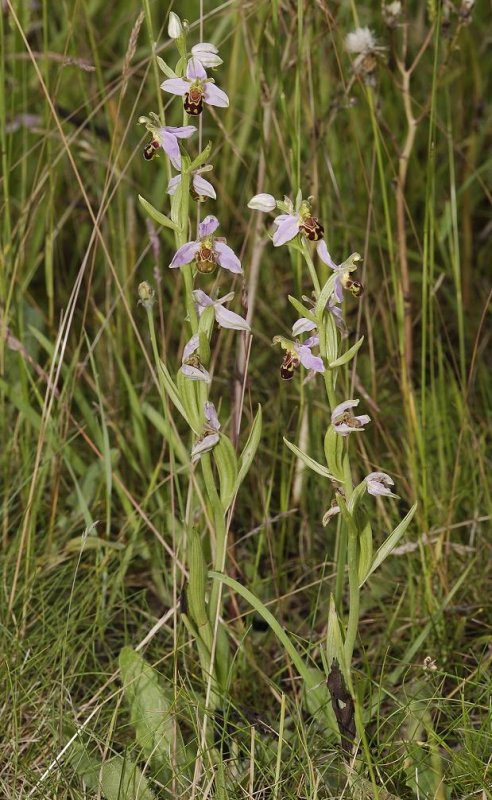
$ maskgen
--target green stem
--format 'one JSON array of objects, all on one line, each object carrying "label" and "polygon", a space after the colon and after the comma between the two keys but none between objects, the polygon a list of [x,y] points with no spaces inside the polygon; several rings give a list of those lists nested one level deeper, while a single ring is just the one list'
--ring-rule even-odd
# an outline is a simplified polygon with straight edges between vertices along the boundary
[{"label": "green stem", "polygon": [[349,582],[349,615],[345,639],[344,650],[346,663],[350,668],[358,629],[360,608],[360,595],[358,573],[358,533],[352,521],[348,533],[348,560]]},{"label": "green stem", "polygon": [[315,292],[317,298],[320,295],[321,288],[314,264],[309,251],[306,243],[303,238],[302,243],[302,252],[308,268]]}]

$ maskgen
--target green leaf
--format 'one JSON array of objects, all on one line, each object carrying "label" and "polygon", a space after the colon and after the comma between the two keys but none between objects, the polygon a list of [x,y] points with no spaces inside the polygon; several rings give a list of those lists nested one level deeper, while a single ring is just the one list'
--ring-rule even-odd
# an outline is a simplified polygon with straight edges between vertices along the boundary
[{"label": "green leaf", "polygon": [[364,336],[362,336],[354,345],[341,356],[330,363],[329,364],[329,368],[333,369],[342,366],[347,363],[353,358],[360,348],[364,340]]},{"label": "green leaf", "polygon": [[179,370],[177,374],[177,390],[185,412],[185,416],[196,435],[201,433],[203,425],[203,415],[200,409],[199,399],[200,387],[200,382],[190,380]]},{"label": "green leaf", "polygon": [[178,76],[167,64],[160,56],[157,56],[156,59],[159,67],[162,72],[169,78],[177,78]]},{"label": "green leaf", "polygon": [[184,750],[179,729],[175,723],[171,712],[172,700],[161,685],[158,673],[131,647],[124,647],[120,653],[119,664],[124,694],[129,706],[131,722],[135,730],[136,739],[144,754],[156,768],[163,767],[170,768],[170,756],[177,743],[176,758]]},{"label": "green leaf", "polygon": [[191,427],[191,424],[189,420],[179,396],[178,390],[172,379],[165,363],[161,359],[159,363],[160,367],[160,377],[165,390],[176,408]]},{"label": "green leaf", "polygon": [[160,212],[148,201],[142,196],[138,195],[139,202],[148,214],[153,220],[159,224],[169,228],[175,231],[179,232],[180,230],[179,226],[166,216]]},{"label": "green leaf", "polygon": [[147,779],[137,765],[127,757],[117,755],[103,763],[89,755],[85,746],[79,742],[74,742],[71,747],[69,758],[72,767],[89,789],[94,792],[101,792],[106,800],[155,800],[155,796],[151,790]]},{"label": "green leaf", "polygon": [[417,508],[417,504],[414,505],[403,519],[387,538],[377,551],[373,561],[369,569],[360,583],[359,588],[365,583],[370,576],[380,565],[394,549],[405,532],[413,517]]},{"label": "green leaf", "polygon": [[199,153],[191,163],[189,170],[190,172],[198,168],[207,162],[210,156],[212,148],[212,143],[213,142],[209,141],[205,148]]},{"label": "green leaf", "polygon": [[318,474],[331,480],[337,480],[326,467],[313,459],[284,437],[283,441],[298,458],[302,460],[305,465]]},{"label": "green leaf", "polygon": [[231,440],[223,433],[213,451],[214,460],[217,466],[220,484],[220,499],[224,512],[228,509],[234,497],[238,473],[238,466],[236,454]]},{"label": "green leaf", "polygon": [[301,317],[305,317],[313,322],[317,324],[317,320],[315,315],[312,309],[311,310],[306,307],[298,300],[289,294],[288,299],[289,301]]},{"label": "green leaf", "polygon": [[258,404],[258,410],[250,432],[250,434],[239,459],[239,469],[236,481],[235,492],[239,489],[247,473],[256,454],[262,431],[262,407]]},{"label": "green leaf", "polygon": [[209,623],[205,601],[207,572],[207,567],[203,553],[202,545],[199,533],[194,528],[189,532],[188,545],[189,580],[186,593],[188,606],[189,615],[199,628]]},{"label": "green leaf", "polygon": [[350,684],[349,670],[346,663],[344,649],[343,639],[338,616],[336,609],[333,595],[330,593],[330,598],[328,618],[326,646],[327,662],[327,671],[330,672],[334,660],[337,661],[346,682]]}]

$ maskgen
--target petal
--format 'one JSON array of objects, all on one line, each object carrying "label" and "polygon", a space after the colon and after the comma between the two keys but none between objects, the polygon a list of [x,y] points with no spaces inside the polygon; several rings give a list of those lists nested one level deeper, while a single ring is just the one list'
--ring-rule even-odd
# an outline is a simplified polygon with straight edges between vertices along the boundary
[{"label": "petal", "polygon": [[221,305],[230,301],[234,298],[234,292],[230,292],[228,293],[222,297],[214,301],[214,305]]},{"label": "petal", "polygon": [[219,223],[218,219],[213,215],[209,215],[200,223],[199,228],[199,237],[202,238],[209,235],[213,234],[218,227]]},{"label": "petal", "polygon": [[370,416],[366,415],[358,415],[360,416],[355,416],[355,418],[361,425],[362,426],[369,424],[371,420]]},{"label": "petal", "polygon": [[220,438],[218,433],[213,433],[207,435],[198,441],[194,446],[191,452],[192,460],[196,460],[201,454],[210,450],[218,443]]},{"label": "petal", "polygon": [[332,517],[340,513],[340,509],[338,505],[332,505],[325,513],[322,519],[322,523],[325,527],[330,521]]},{"label": "petal", "polygon": [[175,136],[164,129],[161,129],[160,138],[160,142],[163,149],[177,170],[181,169],[181,157],[178,142]]},{"label": "petal", "polygon": [[168,126],[165,128],[168,132],[173,134],[176,138],[188,138],[194,134],[197,130],[195,126],[191,125],[181,126],[177,127],[173,126]]},{"label": "petal", "polygon": [[200,248],[200,242],[187,242],[177,250],[169,266],[171,268],[176,268],[190,263],[193,259]]},{"label": "petal", "polygon": [[275,198],[271,195],[266,193],[260,193],[251,198],[251,199],[248,203],[248,208],[255,210],[261,211],[266,213],[272,211],[276,208],[276,202]]},{"label": "petal", "polygon": [[357,429],[351,427],[345,423],[340,423],[333,426],[335,431],[342,436],[346,436],[353,432],[360,430],[364,429]]},{"label": "petal", "polygon": [[205,42],[192,46],[191,52],[194,57],[199,60],[204,67],[208,67],[215,68],[223,63],[222,59],[218,56],[218,49],[215,45]]},{"label": "petal", "polygon": [[160,88],[169,93],[176,95],[184,96],[189,90],[190,82],[185,80],[181,78],[172,78],[164,81],[160,86]]},{"label": "petal", "polygon": [[181,174],[179,174],[170,179],[168,183],[167,189],[167,193],[171,195],[174,195],[181,181]]},{"label": "petal", "polygon": [[203,66],[199,60],[195,58],[188,59],[186,74],[188,79],[192,81],[197,80],[203,80],[207,78],[206,72]]},{"label": "petal", "polygon": [[359,399],[355,400],[347,400],[337,405],[333,410],[331,416],[331,420],[333,424],[334,421],[348,410],[355,407],[359,404]]},{"label": "petal", "polygon": [[199,338],[198,334],[194,334],[184,347],[182,357],[182,362],[186,361],[199,347]]},{"label": "petal", "polygon": [[343,290],[343,286],[339,275],[336,275],[335,279],[334,290],[333,295],[338,303],[343,302],[344,296]]},{"label": "petal", "polygon": [[229,99],[226,93],[214,84],[209,82],[204,85],[204,99],[207,104],[218,107],[229,107]]},{"label": "petal", "polygon": [[[273,236],[273,244],[277,247],[282,245],[293,239],[299,233],[299,220],[298,216],[290,215],[281,215],[274,220],[274,221],[278,226]],[[279,222],[281,217],[284,218]]]},{"label": "petal", "polygon": [[216,194],[215,190],[213,186],[210,182],[203,178],[199,175],[193,175],[193,186],[196,193],[200,196],[206,196],[211,198],[216,199]]},{"label": "petal", "polygon": [[307,369],[313,370],[316,372],[323,372],[325,370],[322,359],[318,356],[314,356],[311,351],[310,348],[304,345],[297,345],[296,350],[302,365]]},{"label": "petal", "polygon": [[215,307],[215,315],[217,323],[224,328],[235,330],[241,330],[250,331],[250,327],[247,321],[239,315],[223,307],[222,305],[216,304]]},{"label": "petal", "polygon": [[220,428],[220,424],[214,404],[210,401],[205,401],[204,408],[205,416],[211,428],[217,432]]},{"label": "petal", "polygon": [[319,345],[319,336],[315,335],[315,336],[310,337],[302,343],[304,344],[302,345],[309,347],[310,349],[315,346]]},{"label": "petal", "polygon": [[192,54],[194,55],[200,52],[205,52],[217,54],[219,51],[217,47],[213,44],[208,42],[200,42],[192,47],[191,50]]},{"label": "petal", "polygon": [[337,265],[336,265],[328,251],[326,243],[324,239],[323,239],[318,242],[317,247],[317,252],[319,256],[324,263],[330,267],[335,270],[337,269]]},{"label": "petal", "polygon": [[394,481],[390,476],[383,472],[372,472],[366,476],[365,480],[369,482],[370,481],[376,481],[383,484],[388,485],[394,485]]},{"label": "petal", "polygon": [[241,263],[239,259],[228,245],[222,242],[214,241],[214,251],[216,255],[217,262],[221,267],[230,271],[236,274],[241,274],[242,270]]},{"label": "petal", "polygon": [[292,333],[295,338],[302,333],[311,331],[316,328],[316,323],[306,318],[301,318],[296,321],[292,327]]},{"label": "petal", "polygon": [[187,378],[194,381],[200,381],[204,382],[208,384],[211,383],[211,379],[210,375],[203,367],[199,368],[191,366],[192,365],[183,364],[181,368],[182,374]]},{"label": "petal", "polygon": [[215,304],[211,297],[206,294],[203,290],[198,289],[193,291],[193,296],[194,302],[203,308],[205,308],[211,305],[215,305]]}]

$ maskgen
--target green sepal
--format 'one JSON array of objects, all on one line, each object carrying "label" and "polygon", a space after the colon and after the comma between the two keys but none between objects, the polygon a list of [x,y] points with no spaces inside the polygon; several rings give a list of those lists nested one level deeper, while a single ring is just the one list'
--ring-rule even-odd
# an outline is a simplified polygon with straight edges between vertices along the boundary
[{"label": "green sepal", "polygon": [[291,304],[299,314],[301,317],[305,317],[317,325],[317,320],[315,315],[312,310],[311,310],[306,307],[296,298],[290,295],[289,294],[288,299]]},{"label": "green sepal", "polygon": [[202,413],[200,411],[198,395],[199,391],[199,382],[190,380],[179,370],[177,374],[177,387],[181,401],[186,413],[186,417],[190,426],[196,435],[200,435],[202,431],[203,423]]},{"label": "green sepal", "polygon": [[343,465],[343,456],[344,452],[343,443],[343,438],[335,430],[331,424],[326,431],[324,442],[324,449],[326,461],[329,469],[336,479],[343,482],[344,478]]},{"label": "green sepal", "polygon": [[206,367],[209,364],[211,352],[210,349],[209,336],[203,331],[199,331],[199,354],[201,363]]},{"label": "green sepal", "polygon": [[160,212],[148,201],[142,196],[138,194],[138,198],[140,203],[147,213],[153,220],[159,224],[169,228],[175,231],[180,231],[178,225],[166,216]]},{"label": "green sepal", "polygon": [[296,456],[310,469],[320,475],[331,480],[337,480],[337,478],[324,466],[309,456],[303,451],[284,437],[283,436],[283,441]]},{"label": "green sepal", "polygon": [[365,583],[370,576],[390,554],[397,545],[399,541],[405,532],[413,517],[417,507],[415,503],[405,517],[386,539],[384,543],[379,547],[371,564],[365,575],[360,581],[360,587]]},{"label": "green sepal", "polygon": [[[207,337],[207,341],[210,339],[212,331],[215,318],[214,307],[210,305],[204,309],[199,319],[199,334],[203,334]],[[202,341],[200,337],[200,347],[202,343]]]},{"label": "green sepal", "polygon": [[168,78],[173,79],[179,77],[167,64],[160,56],[156,56],[157,63],[160,69]]},{"label": "green sepal", "polygon": [[233,499],[235,493],[238,473],[238,468],[237,457],[232,442],[225,434],[221,434],[218,444],[214,447],[213,452],[214,459],[217,467],[220,485],[220,499],[224,512],[228,509]]},{"label": "green sepal", "polygon": [[362,336],[353,346],[338,358],[328,364],[330,369],[336,368],[344,365],[351,361],[360,348],[364,340],[364,336]]},{"label": "green sepal", "polygon": [[235,492],[238,490],[247,474],[257,451],[262,431],[262,407],[258,404],[258,410],[251,429],[248,439],[240,456],[239,461],[239,468],[235,488]]},{"label": "green sepal", "polygon": [[199,153],[191,163],[189,167],[190,172],[195,170],[207,162],[210,156],[212,149],[212,143],[213,142],[209,141],[205,148]]}]

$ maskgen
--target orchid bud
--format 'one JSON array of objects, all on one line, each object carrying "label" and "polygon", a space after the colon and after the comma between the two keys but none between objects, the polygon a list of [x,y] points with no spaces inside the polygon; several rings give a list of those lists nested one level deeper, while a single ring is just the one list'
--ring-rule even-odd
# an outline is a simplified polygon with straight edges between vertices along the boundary
[{"label": "orchid bud", "polygon": [[248,203],[248,208],[266,213],[275,210],[277,204],[275,199],[272,195],[265,193],[261,193],[254,196]]},{"label": "orchid bud", "polygon": [[139,284],[138,288],[139,304],[143,305],[146,310],[150,310],[152,307],[155,300],[155,293],[154,291],[148,282],[144,281]]},{"label": "orchid bud", "polygon": [[174,12],[170,12],[169,16],[168,27],[168,35],[171,39],[176,40],[180,38],[183,34],[183,26],[181,21],[178,15]]}]

